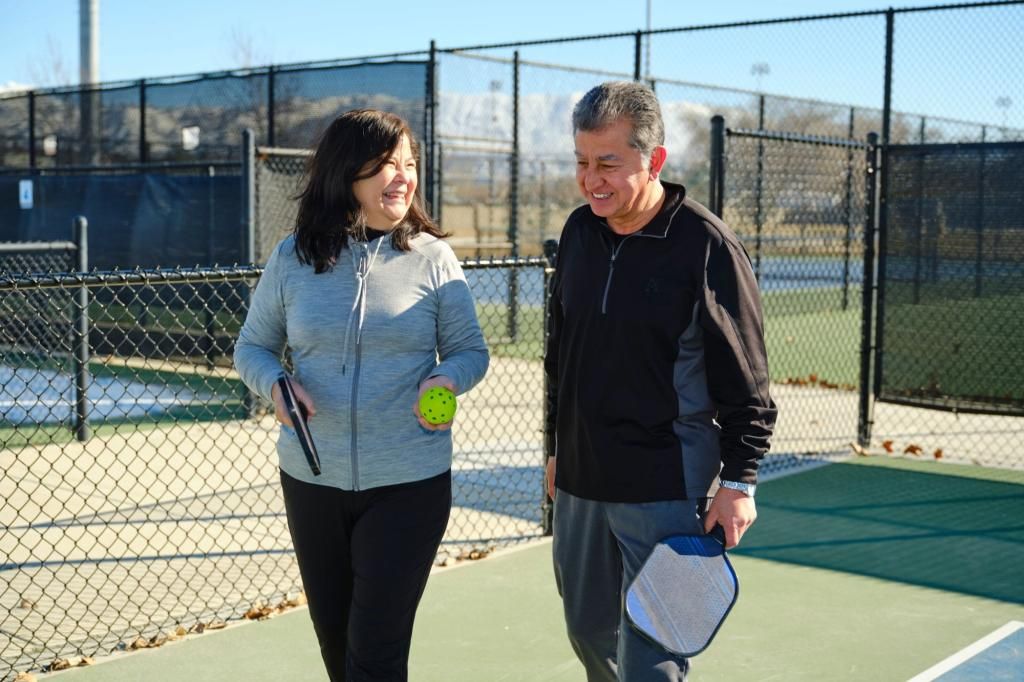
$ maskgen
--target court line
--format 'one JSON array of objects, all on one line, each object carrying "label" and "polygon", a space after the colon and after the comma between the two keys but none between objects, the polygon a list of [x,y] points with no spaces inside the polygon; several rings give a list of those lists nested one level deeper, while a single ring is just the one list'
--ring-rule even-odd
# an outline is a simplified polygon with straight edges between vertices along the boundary
[{"label": "court line", "polygon": [[1017,631],[1024,628],[1024,622],[1018,621],[1011,621],[998,629],[912,678],[907,682],[930,682],[950,671]]}]

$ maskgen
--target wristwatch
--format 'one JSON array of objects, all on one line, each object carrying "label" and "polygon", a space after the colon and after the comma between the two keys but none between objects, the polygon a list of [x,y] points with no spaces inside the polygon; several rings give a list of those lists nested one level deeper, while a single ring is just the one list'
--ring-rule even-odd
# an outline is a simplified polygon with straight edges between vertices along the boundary
[{"label": "wristwatch", "polygon": [[751,484],[740,482],[720,479],[720,486],[726,488],[739,491],[747,495],[748,497],[753,498],[755,494],[756,486],[755,484]]}]

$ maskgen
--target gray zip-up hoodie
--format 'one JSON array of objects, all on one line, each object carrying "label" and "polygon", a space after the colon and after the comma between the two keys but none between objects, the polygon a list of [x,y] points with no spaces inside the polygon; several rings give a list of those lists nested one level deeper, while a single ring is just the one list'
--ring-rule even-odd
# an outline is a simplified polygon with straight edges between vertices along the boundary
[{"label": "gray zip-up hoodie", "polygon": [[293,236],[277,245],[253,294],[250,308],[236,344],[234,361],[244,384],[268,401],[274,382],[284,374],[281,359],[286,343],[291,350],[295,378],[311,395],[318,413],[308,423],[322,463],[322,476],[312,476],[293,429],[282,425],[277,446],[281,469],[298,480],[352,491],[425,479],[442,473],[451,467],[452,447],[451,432],[423,430],[412,411],[421,381],[440,374],[451,378],[460,394],[474,387],[486,373],[489,357],[468,286],[456,257],[447,243],[422,233],[410,240],[411,251],[396,250],[388,235],[366,243],[349,240],[333,269],[316,275],[312,266],[299,263]]}]

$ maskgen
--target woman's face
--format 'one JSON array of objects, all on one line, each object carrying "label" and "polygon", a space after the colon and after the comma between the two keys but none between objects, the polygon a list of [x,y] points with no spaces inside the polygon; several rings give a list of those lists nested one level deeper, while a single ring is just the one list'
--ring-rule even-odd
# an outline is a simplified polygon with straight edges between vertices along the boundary
[{"label": "woman's face", "polygon": [[403,135],[397,148],[390,153],[380,171],[374,175],[357,181],[353,183],[352,190],[366,217],[368,227],[385,231],[392,229],[403,221],[413,200],[417,184],[417,170],[416,163],[408,137]]}]

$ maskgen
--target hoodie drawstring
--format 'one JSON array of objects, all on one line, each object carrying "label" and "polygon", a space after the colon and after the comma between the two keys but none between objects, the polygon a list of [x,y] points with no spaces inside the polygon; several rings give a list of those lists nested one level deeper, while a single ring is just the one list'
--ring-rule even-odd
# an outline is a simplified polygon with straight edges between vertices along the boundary
[{"label": "hoodie drawstring", "polygon": [[[375,262],[385,237],[380,237],[376,240],[376,246],[371,254],[367,248],[368,255],[364,260],[361,247],[359,256],[355,248],[350,249],[357,282],[357,288],[352,307],[347,320],[343,348],[344,358],[342,370],[342,375],[346,373],[349,342],[353,319],[358,309],[358,322],[355,342],[358,346],[361,342],[361,335],[365,318],[366,302],[366,279]],[[359,267],[365,262],[365,269]]]}]

